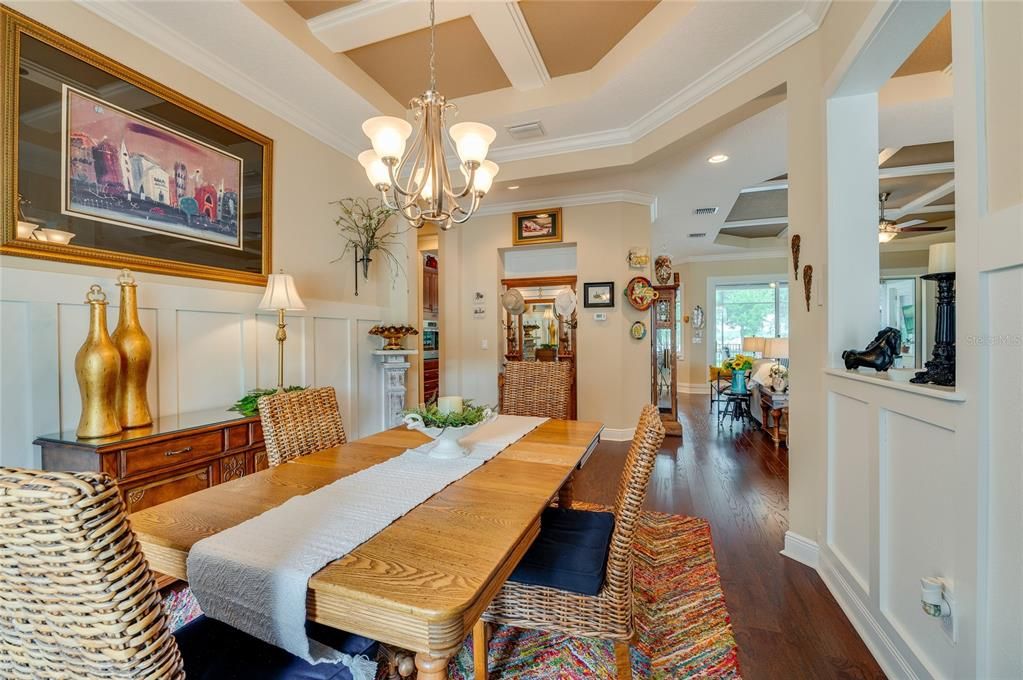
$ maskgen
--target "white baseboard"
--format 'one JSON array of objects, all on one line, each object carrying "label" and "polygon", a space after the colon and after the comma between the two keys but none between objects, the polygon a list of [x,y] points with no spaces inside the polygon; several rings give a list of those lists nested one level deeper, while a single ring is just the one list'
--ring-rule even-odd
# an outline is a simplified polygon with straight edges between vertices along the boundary
[{"label": "white baseboard", "polygon": [[620,429],[610,428],[604,428],[600,435],[600,439],[603,441],[631,441],[634,435],[635,428],[624,428]]},{"label": "white baseboard", "polygon": [[820,556],[820,564],[818,572],[827,587],[887,677],[909,680],[917,680],[922,676],[914,670],[913,666],[899,650],[892,638],[867,604],[862,600],[855,587],[845,578],[841,569],[834,566],[830,563],[827,551],[821,551]]},{"label": "white baseboard", "polygon": [[818,569],[819,559],[819,548],[816,542],[792,531],[786,531],[784,549],[780,551],[782,555],[801,563],[814,569]]},{"label": "white baseboard", "polygon": [[689,394],[710,394],[710,385],[707,383],[679,383],[678,388],[678,393]]}]

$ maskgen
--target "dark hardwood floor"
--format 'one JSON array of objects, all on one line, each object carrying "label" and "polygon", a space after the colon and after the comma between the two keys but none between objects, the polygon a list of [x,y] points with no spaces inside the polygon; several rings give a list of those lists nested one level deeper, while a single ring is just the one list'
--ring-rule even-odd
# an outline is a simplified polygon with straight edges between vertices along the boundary
[{"label": "dark hardwood floor", "polygon": [[[767,434],[747,428],[718,428],[716,414],[707,416],[708,396],[679,396],[684,439],[667,438],[654,470],[646,501],[646,509],[705,518],[710,522],[720,575],[740,652],[740,668],[744,678],[755,680],[761,678],[884,678],[883,673],[815,571],[779,554],[788,524],[788,464],[786,448],[776,449]],[[574,491],[576,500],[612,503],[628,442],[602,442],[575,480]]]}]

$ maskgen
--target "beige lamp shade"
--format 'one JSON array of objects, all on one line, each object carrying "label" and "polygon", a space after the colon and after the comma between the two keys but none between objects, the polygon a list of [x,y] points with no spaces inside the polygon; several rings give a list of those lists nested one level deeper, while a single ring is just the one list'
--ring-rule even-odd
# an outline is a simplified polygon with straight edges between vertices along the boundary
[{"label": "beige lamp shade", "polygon": [[785,359],[789,358],[788,341],[788,337],[782,338],[767,338],[764,352],[764,356],[768,358],[779,359]]},{"label": "beige lamp shade", "polygon": [[284,273],[269,274],[265,293],[259,305],[260,309],[269,310],[306,310],[305,306],[299,295],[292,276]]},{"label": "beige lamp shade", "polygon": [[932,274],[939,273],[955,273],[955,243],[942,243],[930,245],[928,253],[928,273]]},{"label": "beige lamp shade", "polygon": [[768,338],[752,336],[744,337],[742,341],[742,350],[745,352],[758,352],[763,354],[765,349],[765,344]]}]

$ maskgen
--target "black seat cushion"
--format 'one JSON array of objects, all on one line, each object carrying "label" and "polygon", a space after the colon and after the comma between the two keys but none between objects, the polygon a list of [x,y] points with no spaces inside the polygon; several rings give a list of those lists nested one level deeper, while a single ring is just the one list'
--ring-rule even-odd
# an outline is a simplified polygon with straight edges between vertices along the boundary
[{"label": "black seat cushion", "polygon": [[585,511],[561,508],[547,508],[542,515],[540,533],[508,580],[530,585],[544,586],[587,595],[597,595],[603,585],[611,538],[614,526],[614,515],[610,513]]},{"label": "black seat cushion", "polygon": [[[184,661],[186,680],[284,680],[351,680],[352,676],[348,668],[340,664],[311,664],[287,652],[216,620],[200,616],[174,633]],[[340,651],[353,655],[364,655],[376,660],[377,643],[370,639],[336,630],[310,622],[306,627],[310,637]]]}]

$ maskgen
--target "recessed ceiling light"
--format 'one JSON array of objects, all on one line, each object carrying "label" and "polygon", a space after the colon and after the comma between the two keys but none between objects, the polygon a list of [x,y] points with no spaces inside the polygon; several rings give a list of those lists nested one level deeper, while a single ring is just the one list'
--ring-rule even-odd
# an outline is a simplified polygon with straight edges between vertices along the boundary
[{"label": "recessed ceiling light", "polygon": [[521,187],[518,185],[507,186],[508,191],[509,190],[517,190]]},{"label": "recessed ceiling light", "polygon": [[721,163],[727,161],[729,157],[724,154],[715,154],[707,159],[709,163],[716,164]]}]

